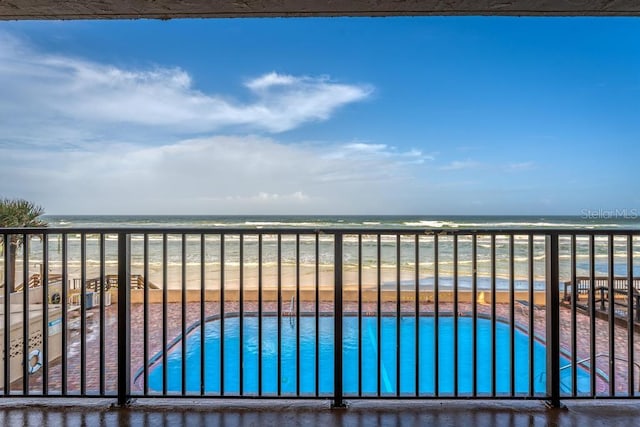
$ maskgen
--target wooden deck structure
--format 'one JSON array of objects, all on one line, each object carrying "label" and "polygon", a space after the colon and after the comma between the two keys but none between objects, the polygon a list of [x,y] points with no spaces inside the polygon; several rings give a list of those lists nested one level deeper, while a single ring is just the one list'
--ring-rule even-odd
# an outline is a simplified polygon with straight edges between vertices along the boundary
[{"label": "wooden deck structure", "polygon": [[[595,316],[607,320],[611,304],[613,304],[615,322],[626,327],[629,310],[633,310],[633,317],[636,331],[640,331],[640,277],[633,277],[632,282],[632,298],[629,299],[628,278],[620,276],[613,277],[613,288],[609,288],[609,276],[599,276],[592,279],[587,276],[576,277],[576,298],[575,307],[589,315],[590,305],[594,303]],[[573,280],[564,282],[563,304],[572,305]],[[593,288],[593,298],[590,296]]]}]

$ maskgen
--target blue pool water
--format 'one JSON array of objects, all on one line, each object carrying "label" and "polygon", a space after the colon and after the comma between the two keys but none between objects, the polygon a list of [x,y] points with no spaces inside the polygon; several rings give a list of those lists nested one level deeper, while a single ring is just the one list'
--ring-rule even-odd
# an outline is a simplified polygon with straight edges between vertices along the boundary
[{"label": "blue pool water", "polygon": [[[398,386],[401,394],[414,394],[416,369],[415,344],[415,317],[407,317],[400,320],[400,350],[396,351],[397,318],[381,317],[381,358],[380,389],[382,394],[395,394]],[[333,317],[321,317],[319,321],[319,379],[315,374],[315,357],[316,337],[314,317],[299,318],[300,335],[300,393],[314,394],[317,380],[320,394],[333,392]],[[516,330],[515,339],[515,393],[528,393],[530,381],[533,381],[535,393],[545,393],[545,347],[534,339],[534,377],[529,378],[529,336]],[[377,318],[362,317],[362,394],[376,394],[378,389],[377,360]],[[358,352],[359,338],[357,317],[346,316],[343,323],[343,377],[345,394],[357,394],[360,380],[358,376]],[[419,325],[419,393],[434,394],[434,317],[421,317]],[[262,393],[267,394],[277,393],[277,317],[264,317],[262,329]],[[238,393],[240,376],[239,357],[239,318],[225,318],[224,351],[224,392],[230,394]],[[473,355],[472,342],[473,319],[463,317],[458,319],[458,393],[463,394],[472,392]],[[245,394],[256,394],[258,390],[258,321],[256,317],[244,317],[244,347],[243,386]],[[282,334],[281,355],[281,393],[296,394],[296,324],[283,316],[281,327]],[[453,317],[439,317],[439,394],[453,393],[454,382],[453,371]],[[205,323],[205,367],[204,384],[206,392],[220,393],[220,320]],[[477,319],[477,389],[479,394],[491,392],[491,322],[486,319]],[[510,393],[510,326],[497,321],[496,330],[496,393]],[[201,329],[197,327],[186,337],[186,392],[199,392],[201,383],[200,361],[201,355]],[[167,359],[167,390],[172,393],[182,391],[182,347],[180,342],[169,353]],[[162,357],[149,371],[149,389],[162,391],[163,379]],[[588,372],[581,369],[577,371],[578,392],[588,392],[590,383]],[[563,369],[561,379],[563,392],[571,392],[571,369]],[[399,382],[395,374],[398,358],[401,366]],[[570,361],[563,359],[560,366],[567,365]]]}]

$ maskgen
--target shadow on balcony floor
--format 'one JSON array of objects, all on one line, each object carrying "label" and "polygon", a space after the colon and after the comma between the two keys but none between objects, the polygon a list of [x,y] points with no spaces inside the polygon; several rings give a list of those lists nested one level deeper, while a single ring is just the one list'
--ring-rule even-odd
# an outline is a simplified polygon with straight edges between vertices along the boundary
[{"label": "shadow on balcony floor", "polygon": [[126,408],[111,407],[111,401],[50,400],[28,401],[17,399],[2,399],[0,403],[0,426],[147,426],[254,426],[387,426],[391,425],[414,426],[442,425],[481,426],[597,426],[619,427],[640,426],[640,402],[618,401],[591,401],[569,402],[567,410],[553,410],[545,408],[542,402],[512,402],[480,401],[471,402],[449,401],[403,402],[353,402],[347,410],[331,410],[327,403],[303,402],[278,402],[196,401],[139,401]]}]

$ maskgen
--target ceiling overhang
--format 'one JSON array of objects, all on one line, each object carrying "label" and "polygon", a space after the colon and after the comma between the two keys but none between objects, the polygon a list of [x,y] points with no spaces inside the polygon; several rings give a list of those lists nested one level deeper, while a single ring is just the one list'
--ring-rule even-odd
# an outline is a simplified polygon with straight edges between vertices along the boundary
[{"label": "ceiling overhang", "polygon": [[0,20],[51,19],[134,19],[139,18],[162,19],[187,18],[243,17],[369,16],[474,15],[519,16],[640,16],[640,1],[634,0],[451,0],[7,0],[0,0]]}]

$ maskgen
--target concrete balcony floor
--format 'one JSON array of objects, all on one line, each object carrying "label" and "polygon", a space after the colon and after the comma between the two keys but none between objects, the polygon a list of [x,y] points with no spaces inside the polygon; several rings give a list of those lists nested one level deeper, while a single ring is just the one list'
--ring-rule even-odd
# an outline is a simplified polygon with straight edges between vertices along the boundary
[{"label": "concrete balcony floor", "polygon": [[479,426],[574,426],[587,427],[592,426],[623,427],[640,426],[640,401],[567,401],[567,409],[547,409],[542,402],[476,401],[421,401],[417,402],[357,401],[351,403],[347,410],[331,410],[327,402],[296,402],[288,401],[242,402],[226,400],[193,401],[189,400],[140,400],[125,408],[112,407],[112,401],[99,400],[61,399],[32,400],[8,398],[0,400],[0,426],[169,426],[173,427],[192,426],[324,426],[427,426],[437,425],[474,427]]}]

